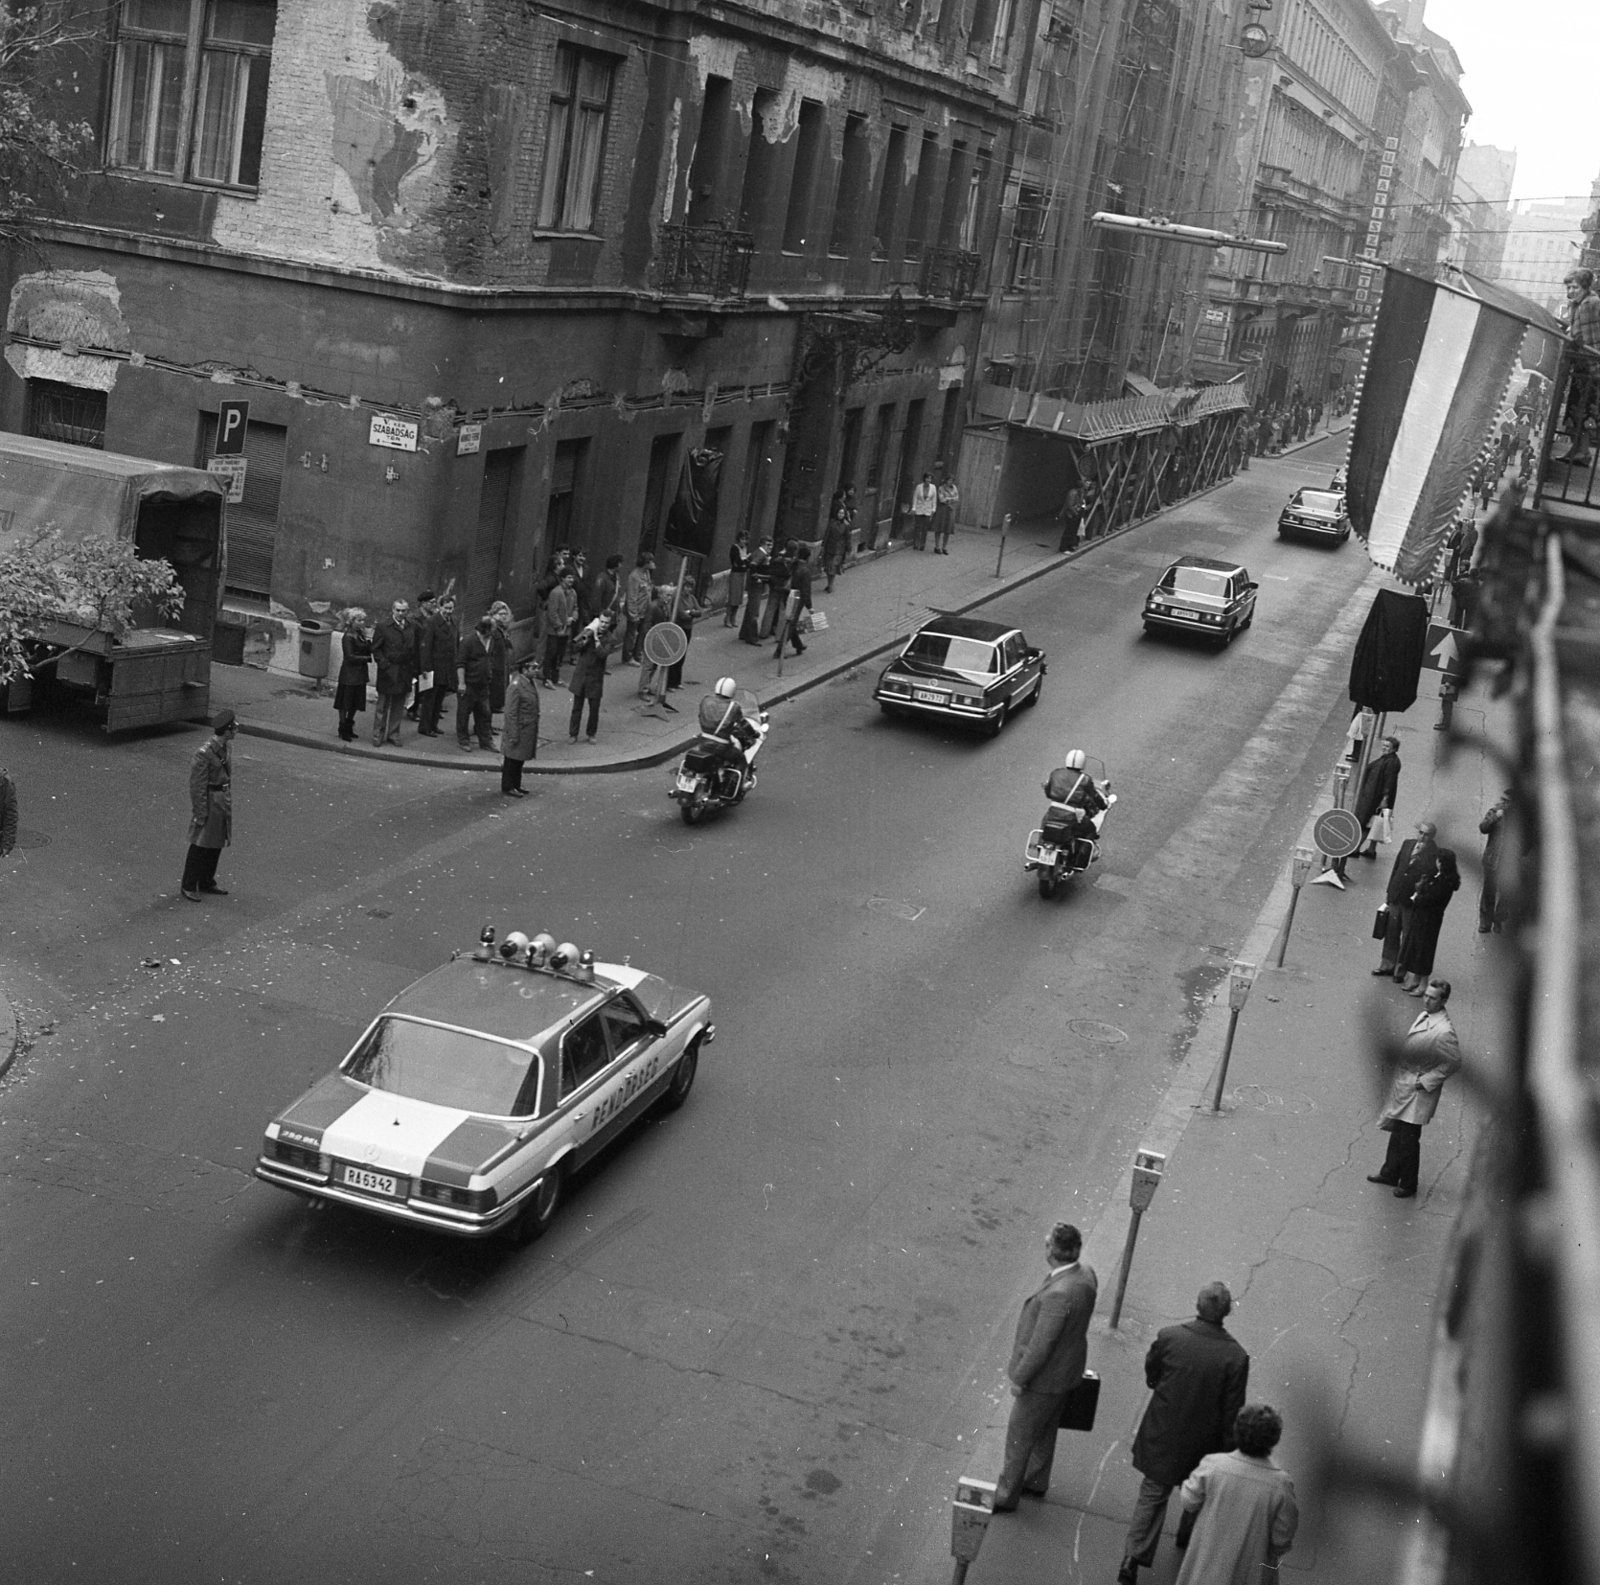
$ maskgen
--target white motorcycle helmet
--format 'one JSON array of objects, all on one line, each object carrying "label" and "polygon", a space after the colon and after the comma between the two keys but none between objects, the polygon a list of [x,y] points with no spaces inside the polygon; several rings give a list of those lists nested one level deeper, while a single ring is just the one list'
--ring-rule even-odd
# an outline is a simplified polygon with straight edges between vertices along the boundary
[{"label": "white motorcycle helmet", "polygon": [[1071,770],[1081,772],[1086,768],[1086,757],[1083,750],[1074,748],[1068,751],[1064,760],[1064,768]]},{"label": "white motorcycle helmet", "polygon": [[715,685],[714,691],[717,696],[724,699],[732,699],[737,691],[737,680],[730,676],[726,676],[719,679]]}]

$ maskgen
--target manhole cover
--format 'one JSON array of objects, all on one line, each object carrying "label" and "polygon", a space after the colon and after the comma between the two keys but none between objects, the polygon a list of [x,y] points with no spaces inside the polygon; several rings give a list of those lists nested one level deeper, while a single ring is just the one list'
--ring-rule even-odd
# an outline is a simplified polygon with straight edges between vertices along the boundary
[{"label": "manhole cover", "polygon": [[366,911],[368,917],[379,919],[386,919],[391,917],[391,911],[379,909],[370,909]]},{"label": "manhole cover", "polygon": [[16,847],[23,849],[36,849],[50,845],[52,839],[44,833],[26,828],[19,828],[15,843]]},{"label": "manhole cover", "polygon": [[1118,1028],[1107,1023],[1090,1020],[1070,1020],[1067,1027],[1074,1033],[1090,1042],[1112,1045],[1125,1042],[1127,1038],[1126,1033]]}]

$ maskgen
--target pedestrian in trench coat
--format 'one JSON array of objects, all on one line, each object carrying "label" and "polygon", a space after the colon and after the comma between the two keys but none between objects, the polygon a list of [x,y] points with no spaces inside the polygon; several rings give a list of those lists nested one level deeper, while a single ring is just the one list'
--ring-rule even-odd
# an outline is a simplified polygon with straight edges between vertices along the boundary
[{"label": "pedestrian in trench coat", "polygon": [[536,658],[530,654],[514,669],[507,684],[501,744],[503,756],[500,791],[507,796],[526,796],[521,779],[525,761],[536,757],[541,708],[536,679]]},{"label": "pedestrian in trench coat", "polygon": [[1377,1173],[1368,1175],[1369,1182],[1393,1187],[1396,1198],[1414,1197],[1420,1174],[1420,1129],[1434,1117],[1442,1085],[1458,1070],[1462,1061],[1458,1037],[1446,1009],[1451,990],[1449,982],[1433,978],[1426,987],[1424,1009],[1410,1027],[1388,1101],[1380,1115],[1378,1127],[1390,1135],[1385,1161]]},{"label": "pedestrian in trench coat", "polygon": [[1234,1424],[1236,1451],[1208,1454],[1180,1488],[1183,1507],[1197,1515],[1190,1542],[1177,1577],[1177,1585],[1261,1585],[1263,1567],[1274,1567],[1290,1549],[1298,1526],[1298,1511],[1292,1479],[1269,1457],[1281,1436],[1281,1418],[1265,1404],[1251,1404],[1241,1410]]},{"label": "pedestrian in trench coat", "polygon": [[231,761],[230,746],[238,728],[233,710],[223,709],[212,720],[212,737],[193,754],[189,773],[190,821],[188,832],[188,849],[181,884],[182,896],[197,903],[203,894],[226,895],[226,889],[218,885],[215,878],[221,850],[231,843]]}]

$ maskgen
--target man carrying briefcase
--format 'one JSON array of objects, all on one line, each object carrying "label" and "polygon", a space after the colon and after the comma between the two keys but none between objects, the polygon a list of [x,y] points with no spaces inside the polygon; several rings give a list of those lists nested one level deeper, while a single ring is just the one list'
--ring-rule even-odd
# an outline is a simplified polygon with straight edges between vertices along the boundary
[{"label": "man carrying briefcase", "polygon": [[1097,1296],[1097,1279],[1093,1270],[1080,1262],[1081,1234],[1072,1224],[1057,1223],[1047,1239],[1048,1279],[1023,1305],[1008,1371],[1014,1398],[1007,1429],[1004,1465],[996,1487],[993,1508],[996,1513],[1014,1511],[1020,1494],[1043,1497],[1048,1487],[1057,1432],[1069,1399],[1084,1376],[1087,1357],[1087,1332]]}]

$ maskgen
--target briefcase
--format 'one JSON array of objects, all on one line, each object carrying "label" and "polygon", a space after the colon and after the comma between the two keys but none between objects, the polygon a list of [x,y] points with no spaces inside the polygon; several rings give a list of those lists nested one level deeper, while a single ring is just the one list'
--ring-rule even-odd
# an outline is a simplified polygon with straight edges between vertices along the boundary
[{"label": "briefcase", "polygon": [[1100,1389],[1100,1379],[1094,1371],[1086,1369],[1082,1377],[1069,1393],[1063,1403],[1058,1424],[1060,1429],[1089,1432],[1094,1428]]},{"label": "briefcase", "polygon": [[1379,907],[1376,913],[1371,937],[1375,940],[1384,940],[1387,934],[1388,920],[1388,911],[1386,907]]}]

